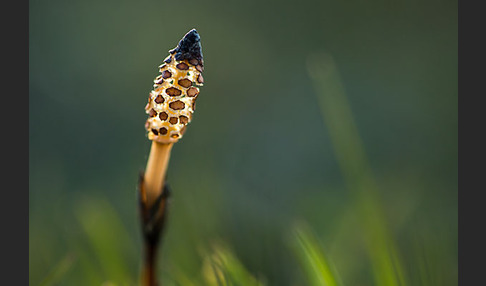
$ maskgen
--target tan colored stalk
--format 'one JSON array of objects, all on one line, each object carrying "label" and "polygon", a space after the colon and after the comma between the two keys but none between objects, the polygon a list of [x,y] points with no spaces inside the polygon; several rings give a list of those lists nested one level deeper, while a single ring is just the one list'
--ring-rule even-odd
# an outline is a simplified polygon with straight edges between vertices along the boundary
[{"label": "tan colored stalk", "polygon": [[146,201],[150,208],[161,194],[165,182],[165,178],[167,171],[171,151],[174,143],[160,143],[156,141],[153,141],[151,147],[150,153],[145,171],[145,178],[144,176]]}]

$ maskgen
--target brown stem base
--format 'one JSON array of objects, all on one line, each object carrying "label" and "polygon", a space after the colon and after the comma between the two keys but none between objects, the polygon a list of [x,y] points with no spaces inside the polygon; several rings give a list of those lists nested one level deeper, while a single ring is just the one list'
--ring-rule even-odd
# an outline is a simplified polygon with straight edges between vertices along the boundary
[{"label": "brown stem base", "polygon": [[169,196],[169,188],[167,184],[164,185],[163,191],[161,191],[159,196],[153,204],[148,204],[143,172],[140,174],[139,180],[138,191],[139,205],[141,217],[142,232],[144,244],[143,266],[141,278],[141,286],[159,286],[156,273],[157,257],[157,252],[159,248],[159,244],[166,218],[167,200]]},{"label": "brown stem base", "polygon": [[157,286],[158,284],[155,269],[156,271],[156,261],[157,247],[152,246],[148,245],[145,245],[144,263],[143,265],[141,277],[141,285],[144,286]]}]

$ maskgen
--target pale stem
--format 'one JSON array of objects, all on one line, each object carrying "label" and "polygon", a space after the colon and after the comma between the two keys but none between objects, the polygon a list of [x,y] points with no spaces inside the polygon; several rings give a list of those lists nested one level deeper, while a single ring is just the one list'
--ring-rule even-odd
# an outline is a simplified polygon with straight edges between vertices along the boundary
[{"label": "pale stem", "polygon": [[167,170],[170,157],[170,153],[173,145],[173,143],[160,143],[152,140],[151,148],[145,172],[145,179],[144,177],[146,196],[146,202],[150,208],[156,200],[161,194],[165,182],[165,178]]}]

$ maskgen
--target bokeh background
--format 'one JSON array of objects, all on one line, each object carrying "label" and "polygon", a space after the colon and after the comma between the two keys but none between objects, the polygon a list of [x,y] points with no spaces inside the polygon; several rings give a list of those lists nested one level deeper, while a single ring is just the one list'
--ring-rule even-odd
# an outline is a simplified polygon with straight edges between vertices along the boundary
[{"label": "bokeh background", "polygon": [[[212,271],[219,256],[231,261],[221,268],[234,276],[234,285],[254,285],[244,279],[251,277],[267,285],[457,285],[457,0],[399,1],[310,1],[157,1],[31,0],[29,10],[29,267],[30,285],[136,285],[141,264],[141,239],[136,198],[137,175],[145,166],[150,146],[144,130],[144,107],[154,79],[159,73],[157,67],[186,32],[195,27],[201,35],[205,64],[204,81],[194,117],[183,139],[173,147],[168,178],[173,192],[168,223],[160,255],[159,274],[164,285],[216,285],[219,271]],[[328,266],[315,269],[315,258]],[[319,273],[327,279],[326,284],[318,279]]]}]

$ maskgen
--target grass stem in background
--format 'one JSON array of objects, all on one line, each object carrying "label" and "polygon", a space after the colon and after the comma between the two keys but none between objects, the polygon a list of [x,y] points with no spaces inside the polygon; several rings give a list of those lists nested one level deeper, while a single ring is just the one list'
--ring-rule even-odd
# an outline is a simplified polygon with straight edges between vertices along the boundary
[{"label": "grass stem in background", "polygon": [[40,284],[40,286],[46,286],[57,285],[64,275],[70,270],[72,266],[75,261],[75,257],[71,254],[67,254],[52,270],[44,279]]},{"label": "grass stem in background", "polygon": [[336,67],[333,58],[327,54],[318,54],[309,57],[307,63],[308,71],[315,88],[318,102],[324,122],[328,128],[339,166],[348,187],[355,195],[354,202],[362,220],[363,231],[368,253],[370,257],[375,283],[379,286],[402,286],[407,284],[403,267],[395,242],[385,219],[386,215],[383,210],[373,173],[368,163],[362,142],[360,137]]},{"label": "grass stem in background", "polygon": [[299,260],[305,271],[309,284],[307,285],[316,286],[336,286],[341,285],[333,267],[327,259],[316,238],[313,234],[308,226],[301,223],[294,225],[293,232],[293,242],[294,250]]}]

